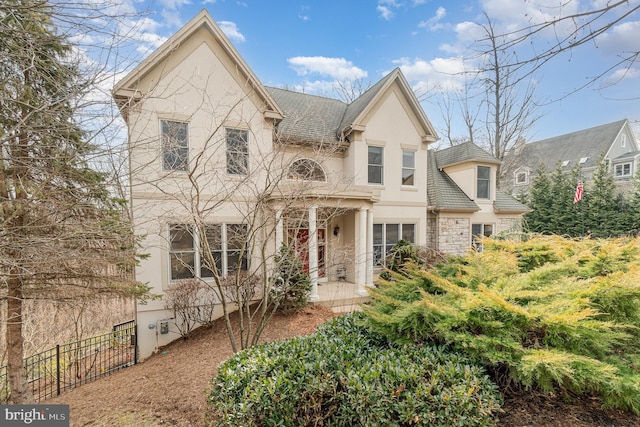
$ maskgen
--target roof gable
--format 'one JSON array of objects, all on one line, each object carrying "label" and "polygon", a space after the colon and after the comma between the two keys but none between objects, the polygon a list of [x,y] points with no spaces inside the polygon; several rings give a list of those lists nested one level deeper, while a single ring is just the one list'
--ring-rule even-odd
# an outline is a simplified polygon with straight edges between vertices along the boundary
[{"label": "roof gable", "polygon": [[438,138],[434,128],[426,116],[418,101],[399,68],[396,68],[375,84],[350,104],[348,106],[342,119],[340,126],[340,130],[344,135],[348,135],[353,131],[361,131],[365,129],[365,123],[368,113],[374,109],[378,102],[382,100],[385,95],[391,88],[395,82],[400,89],[412,112],[418,121],[422,131],[422,138],[423,142],[435,142]]},{"label": "roof gable", "polygon": [[[145,94],[144,89],[139,87],[139,83],[145,78],[149,78],[163,65],[194,37],[199,37],[202,30],[212,37],[223,52],[234,65],[238,76],[242,81],[241,86],[250,86],[264,104],[264,111],[265,117],[280,120],[283,115],[282,111],[238,52],[208,13],[205,8],[130,72],[114,86],[113,95],[121,109],[131,102],[139,101]],[[158,80],[171,70],[163,68],[159,76],[153,78]]]}]

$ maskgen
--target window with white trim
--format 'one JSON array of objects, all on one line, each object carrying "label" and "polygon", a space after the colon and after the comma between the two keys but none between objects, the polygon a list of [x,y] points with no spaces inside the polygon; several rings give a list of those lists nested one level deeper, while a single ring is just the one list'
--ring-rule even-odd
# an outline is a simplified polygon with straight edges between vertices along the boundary
[{"label": "window with white trim", "polygon": [[239,129],[226,128],[226,155],[227,173],[231,175],[248,175],[249,169],[248,131]]},{"label": "window with white trim", "polygon": [[493,233],[493,224],[488,224],[478,223],[476,224],[472,224],[472,248],[480,252],[483,250],[481,240],[482,237],[490,237]]},{"label": "window with white trim", "polygon": [[384,265],[387,256],[395,244],[401,239],[411,243],[415,243],[416,229],[416,224],[391,223],[389,224],[378,223],[373,225],[373,262],[374,266],[380,266]]},{"label": "window with white trim", "polygon": [[188,124],[184,122],[164,120],[161,120],[162,150],[163,170],[168,171],[186,171],[188,166]]},{"label": "window with white trim", "polygon": [[401,184],[405,186],[415,186],[415,151],[406,151],[402,150],[402,177]]},{"label": "window with white trim", "polygon": [[630,177],[632,173],[631,170],[631,163],[629,162],[627,163],[616,164],[614,174],[616,178],[619,178]]},{"label": "window with white trim", "polygon": [[[245,224],[205,224],[203,235],[199,235],[197,228],[189,224],[169,224],[169,252],[170,280],[176,280],[194,278],[213,278],[213,263],[219,275],[224,276],[237,270],[246,271],[248,267],[247,243],[248,229]],[[210,251],[211,257],[204,256],[205,252]]]},{"label": "window with white trim", "polygon": [[373,184],[383,184],[383,163],[384,151],[383,147],[375,146],[368,146],[368,183]]},{"label": "window with white trim", "polygon": [[518,171],[515,175],[515,184],[518,185],[523,185],[528,183],[528,176],[527,172],[523,171],[519,172]]},{"label": "window with white trim", "polygon": [[491,177],[491,168],[487,166],[477,166],[477,190],[476,197],[479,199],[490,199]]},{"label": "window with white trim", "polygon": [[624,148],[626,147],[626,136],[627,135],[623,134],[621,136],[621,147]]}]

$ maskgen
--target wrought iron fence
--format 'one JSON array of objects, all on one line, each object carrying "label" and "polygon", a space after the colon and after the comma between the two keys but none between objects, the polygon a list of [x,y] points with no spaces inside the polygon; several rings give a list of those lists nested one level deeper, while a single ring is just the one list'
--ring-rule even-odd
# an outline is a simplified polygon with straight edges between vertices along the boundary
[{"label": "wrought iron fence", "polygon": [[[32,390],[37,402],[69,390],[120,369],[136,364],[138,359],[136,341],[137,333],[135,320],[131,320],[113,326],[112,332],[65,344],[60,345],[24,359],[24,366],[28,383]],[[7,367],[3,365],[0,369],[0,403],[6,403],[10,395],[8,383]]]}]

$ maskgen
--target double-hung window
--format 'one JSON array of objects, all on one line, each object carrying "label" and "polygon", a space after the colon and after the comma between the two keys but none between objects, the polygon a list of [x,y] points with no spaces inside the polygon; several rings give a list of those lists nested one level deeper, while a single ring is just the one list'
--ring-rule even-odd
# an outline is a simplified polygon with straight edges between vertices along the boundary
[{"label": "double-hung window", "polygon": [[210,278],[214,276],[214,266],[219,275],[223,276],[239,270],[246,271],[248,267],[248,229],[246,224],[206,224],[200,231],[192,225],[186,224],[173,224],[169,226],[170,242],[170,249],[169,254],[170,260],[171,280],[176,280],[194,278]]},{"label": "double-hung window", "polygon": [[415,151],[402,151],[402,179],[401,184],[405,186],[415,186]]},{"label": "double-hung window", "polygon": [[401,224],[397,223],[393,224],[373,224],[373,260],[374,266],[380,266],[385,264],[386,257],[390,254],[393,246],[401,239],[411,243],[415,243],[416,228],[415,224]]},{"label": "double-hung window", "polygon": [[384,151],[383,147],[373,146],[368,146],[368,184],[383,184],[383,157]]},{"label": "double-hung window", "polygon": [[164,120],[161,120],[162,148],[162,152],[163,170],[168,171],[186,171],[188,166],[188,124],[184,122]]},{"label": "double-hung window", "polygon": [[248,131],[239,129],[226,128],[226,161],[227,173],[231,175],[248,175],[249,171]]},{"label": "double-hung window", "polygon": [[490,199],[491,177],[491,168],[487,166],[477,166],[477,190],[476,197],[479,199]]}]

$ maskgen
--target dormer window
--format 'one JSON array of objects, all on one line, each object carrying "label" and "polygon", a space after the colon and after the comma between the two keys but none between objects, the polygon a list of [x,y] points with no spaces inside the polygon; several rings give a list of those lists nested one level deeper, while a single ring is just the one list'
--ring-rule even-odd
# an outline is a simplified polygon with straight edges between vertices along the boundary
[{"label": "dormer window", "polygon": [[326,181],[326,176],[324,171],[320,165],[315,161],[311,159],[301,159],[295,161],[290,167],[287,174],[288,179],[294,179],[314,181]]},{"label": "dormer window", "polygon": [[515,184],[518,185],[524,185],[528,183],[528,175],[526,171],[520,171],[522,172],[517,172],[515,176]]}]

